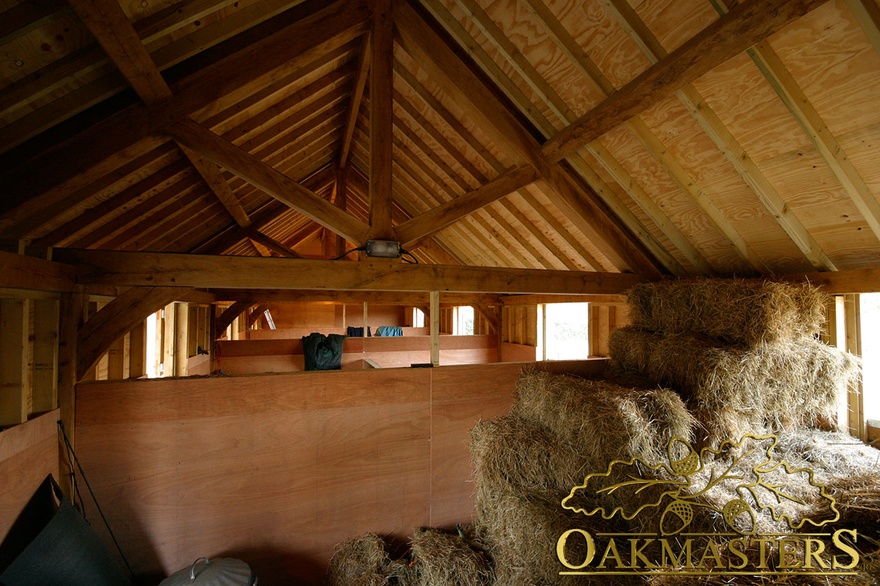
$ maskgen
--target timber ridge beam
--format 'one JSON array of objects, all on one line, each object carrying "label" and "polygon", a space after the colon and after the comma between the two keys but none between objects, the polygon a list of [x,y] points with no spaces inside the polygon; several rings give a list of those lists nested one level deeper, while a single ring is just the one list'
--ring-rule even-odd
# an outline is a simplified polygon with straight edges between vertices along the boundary
[{"label": "timber ridge beam", "polygon": [[359,262],[310,260],[283,258],[230,257],[183,254],[55,249],[55,259],[77,266],[77,284],[124,286],[260,289],[294,290],[311,289],[417,292],[427,291],[493,293],[618,294],[647,279],[633,274],[555,270],[409,264],[398,260],[372,259]]},{"label": "timber ridge beam", "polygon": [[[638,282],[654,280],[630,274],[431,265],[396,265],[392,262],[362,263],[281,258],[229,257],[225,256],[53,249],[53,261],[0,251],[0,290],[71,292],[80,284],[96,286],[87,289],[117,291],[126,286],[169,286],[180,288],[179,299],[200,303],[224,300],[224,295],[250,287],[267,290],[261,299],[267,301],[291,297],[294,290],[306,296],[308,291],[342,301],[339,291],[429,291],[491,293],[529,293],[549,295],[619,295]],[[868,268],[830,272],[801,273],[781,276],[773,280],[792,282],[807,282],[829,294],[880,292],[880,269]],[[181,282],[169,282],[178,272],[185,281],[187,265],[210,271],[212,266],[222,273],[214,277],[205,275],[212,283],[198,286]],[[362,280],[345,283],[346,287],[333,287],[326,272],[340,267],[347,272],[335,280],[340,282],[357,274]],[[261,274],[252,278],[245,274],[236,274],[235,264],[260,266]],[[559,284],[580,280],[582,291],[574,292],[553,288]],[[271,273],[286,263],[299,282]],[[457,289],[453,287],[470,285],[485,276],[488,281],[471,289]],[[424,279],[416,285],[405,283],[406,273]],[[193,292],[190,287],[217,290],[206,293]],[[503,304],[517,304],[516,298],[502,298]],[[404,280],[397,289],[392,287],[393,279]],[[520,287],[529,279],[533,280],[531,287]],[[377,274],[369,276],[371,264]],[[152,276],[152,270],[157,270],[157,279]],[[516,291],[530,288],[536,291]]]}]

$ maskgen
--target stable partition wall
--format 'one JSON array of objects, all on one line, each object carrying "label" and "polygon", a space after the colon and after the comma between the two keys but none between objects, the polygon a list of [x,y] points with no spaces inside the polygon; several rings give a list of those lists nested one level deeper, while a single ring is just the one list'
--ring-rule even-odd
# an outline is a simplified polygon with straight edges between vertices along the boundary
[{"label": "stable partition wall", "polygon": [[[293,372],[304,370],[303,342],[299,339],[262,339],[219,341],[216,347],[216,366],[225,373],[234,375]],[[344,340],[341,362],[341,370],[357,370],[372,366],[365,364],[366,359],[373,365],[385,368],[402,367],[431,362],[431,338],[427,336],[405,336],[398,337],[349,337]],[[440,365],[480,364],[496,362],[498,358],[497,337],[488,335],[469,335],[455,336],[445,335],[440,337]]]},{"label": "stable partition wall", "polygon": [[[234,556],[248,561],[264,583],[319,584],[336,544],[372,531],[405,542],[415,528],[450,526],[471,521],[473,510],[469,432],[478,420],[494,418],[509,411],[522,364],[493,364],[422,369],[403,368],[189,379],[81,383],[77,388],[77,453],[126,556],[138,573],[160,577],[190,564],[199,556]],[[548,364],[541,367],[593,376],[604,369],[605,361]]]},{"label": "stable partition wall", "polygon": [[53,410],[19,425],[0,432],[0,540],[5,537],[16,518],[49,473],[59,480],[59,433],[57,423],[59,416],[58,410]]}]

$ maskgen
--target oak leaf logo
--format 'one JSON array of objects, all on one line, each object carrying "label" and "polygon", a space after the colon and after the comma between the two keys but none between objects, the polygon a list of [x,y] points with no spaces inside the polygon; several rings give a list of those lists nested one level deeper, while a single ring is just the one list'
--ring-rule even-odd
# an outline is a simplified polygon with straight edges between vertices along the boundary
[{"label": "oak leaf logo", "polygon": [[[656,464],[650,464],[638,458],[612,461],[605,472],[588,474],[581,485],[575,486],[562,501],[563,508],[589,516],[600,514],[605,520],[618,516],[629,521],[647,510],[664,506],[660,515],[660,533],[674,536],[688,528],[695,518],[695,510],[699,508],[709,509],[721,517],[729,528],[742,535],[755,535],[757,515],[769,515],[777,522],[784,522],[793,530],[798,530],[809,524],[817,528],[837,521],[840,515],[834,498],[826,493],[824,485],[818,484],[811,469],[793,466],[784,460],[777,459],[774,451],[779,439],[773,435],[745,434],[738,443],[726,439],[717,449],[705,448],[698,452],[686,441],[680,438],[672,438],[667,445],[667,460]],[[810,514],[821,511],[819,519],[811,518]]]}]

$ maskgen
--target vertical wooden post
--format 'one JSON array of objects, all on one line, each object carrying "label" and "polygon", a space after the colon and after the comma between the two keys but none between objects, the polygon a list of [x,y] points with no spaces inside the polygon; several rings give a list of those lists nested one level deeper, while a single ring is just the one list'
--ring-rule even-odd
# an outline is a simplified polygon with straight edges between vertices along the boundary
[{"label": "vertical wooden post", "polygon": [[176,328],[175,323],[176,317],[175,308],[175,304],[171,303],[164,308],[163,313],[164,317],[163,321],[163,325],[162,366],[161,376],[166,377],[170,377],[175,376],[175,332]]},{"label": "vertical wooden post", "polygon": [[107,378],[110,380],[121,380],[124,378],[125,346],[125,341],[123,336],[113,341],[108,351],[107,356]]},{"label": "vertical wooden post", "polygon": [[370,83],[370,182],[369,180],[371,238],[386,239],[393,237],[391,217],[392,162],[393,148],[392,144],[393,128],[393,33],[392,0],[375,0],[374,5],[371,44]]},{"label": "vertical wooden post", "polygon": [[536,348],[535,357],[536,361],[547,361],[547,327],[546,304],[539,304],[536,306],[537,318],[538,334],[536,337]]},{"label": "vertical wooden post", "polygon": [[34,339],[33,362],[33,404],[32,409],[35,414],[56,409],[58,402],[58,371],[59,301],[55,299],[42,299],[34,301]]},{"label": "vertical wooden post", "polygon": [[131,330],[129,336],[129,377],[133,379],[140,378],[146,374],[146,327],[144,322],[142,321]]},{"label": "vertical wooden post", "polygon": [[27,421],[28,338],[29,331],[29,299],[1,299],[0,304],[0,360],[0,427],[15,425]]},{"label": "vertical wooden post", "polygon": [[592,303],[588,305],[588,329],[589,333],[588,337],[589,351],[590,356],[608,356],[609,352],[609,336],[612,325],[614,308],[606,305],[600,305]]},{"label": "vertical wooden post", "polygon": [[210,307],[200,305],[195,308],[196,322],[195,344],[190,353],[197,355],[200,348],[203,352],[209,352],[209,348],[211,344],[211,340],[209,340],[210,324],[209,313]]},{"label": "vertical wooden post", "polygon": [[367,337],[369,319],[369,315],[368,304],[367,302],[363,302],[363,337]]},{"label": "vertical wooden post", "polygon": [[498,304],[494,306],[494,311],[497,327],[495,328],[496,346],[496,362],[502,362],[502,353],[503,331],[503,306]]},{"label": "vertical wooden post", "polygon": [[[82,326],[84,314],[85,296],[81,288],[77,291],[62,293],[60,304],[58,347],[58,405],[60,412],[60,418],[71,444],[75,447],[75,398],[78,330]],[[61,443],[59,470],[60,477],[59,482],[67,497],[72,498],[73,491],[71,463],[67,460],[65,446]]]},{"label": "vertical wooden post", "polygon": [[208,307],[208,321],[207,330],[209,333],[210,338],[206,349],[209,353],[209,372],[213,374],[218,371],[217,360],[217,349],[219,336],[219,332],[216,332],[217,324],[216,325],[217,313],[217,306],[213,304]]},{"label": "vertical wooden post", "polygon": [[[347,165],[344,165],[339,168],[337,175],[336,188],[336,206],[343,210],[347,210],[347,193],[348,189],[347,180]],[[332,258],[337,258],[343,255],[346,251],[347,242],[341,235],[336,235],[336,243],[335,254]]]},{"label": "vertical wooden post", "polygon": [[[844,298],[846,329],[846,350],[861,357],[861,328],[860,303],[858,294],[847,294]],[[867,440],[863,405],[862,384],[859,380],[858,388],[850,391],[848,395],[848,404],[849,428],[850,434],[863,440]]]},{"label": "vertical wooden post", "polygon": [[430,291],[430,325],[431,347],[431,363],[435,366],[439,366],[440,360],[440,342],[439,338],[440,330],[440,320],[439,291]]},{"label": "vertical wooden post", "polygon": [[175,315],[174,342],[174,376],[187,376],[189,329],[189,306],[185,303],[174,303],[173,308]]}]

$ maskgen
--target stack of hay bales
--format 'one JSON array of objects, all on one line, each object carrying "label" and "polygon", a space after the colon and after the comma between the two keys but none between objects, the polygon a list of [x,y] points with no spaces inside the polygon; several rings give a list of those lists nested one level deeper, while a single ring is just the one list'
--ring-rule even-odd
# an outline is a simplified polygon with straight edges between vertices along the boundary
[{"label": "stack of hay bales", "polygon": [[834,419],[838,394],[858,378],[858,362],[849,354],[830,347],[817,339],[823,324],[826,296],[810,286],[754,280],[690,279],[637,285],[628,294],[633,325],[614,331],[610,341],[610,354],[618,371],[636,371],[654,382],[677,388],[706,429],[700,444],[717,446],[724,438],[737,438],[748,432],[775,432],[817,426],[820,422]]},{"label": "stack of hay bales", "polygon": [[[779,481],[792,498],[773,507],[792,521],[838,519],[835,528],[855,528],[868,545],[861,547],[864,563],[855,577],[821,577],[824,584],[877,584],[874,576],[880,573],[880,525],[880,452],[845,434],[815,428],[824,417],[832,421],[838,393],[858,378],[857,360],[816,340],[823,322],[825,297],[810,287],[755,281],[688,280],[637,286],[630,295],[634,325],[616,331],[610,340],[615,376],[607,380],[589,380],[527,368],[519,378],[510,414],[476,424],[471,433],[470,449],[474,465],[476,512],[472,537],[420,529],[413,537],[409,559],[392,561],[375,536],[366,536],[367,546],[343,545],[331,565],[330,586],[370,584],[489,586],[632,583],[632,578],[561,576],[555,542],[570,528],[584,528],[594,535],[619,533],[666,534],[661,513],[682,511],[671,505],[687,503],[683,528],[704,542],[714,534],[753,529],[762,536],[793,531],[759,501],[737,491],[771,450],[774,463],[784,460],[788,467],[761,468],[761,473],[786,475]],[[683,577],[673,574],[644,576],[646,584],[723,584],[730,576]],[[650,484],[646,489],[597,492],[584,478],[605,477],[609,483]],[[653,515],[583,515],[573,510],[631,511],[648,502]],[[782,576],[778,579],[741,577],[736,584],[798,584],[798,577]],[[570,539],[564,555],[572,561],[584,559],[584,542]],[[746,570],[767,569],[759,560],[764,554],[749,549]],[[677,493],[669,492],[670,481],[683,488]],[[773,436],[742,437],[765,432]]]},{"label": "stack of hay bales", "polygon": [[[497,585],[554,584],[560,580],[555,540],[567,529],[584,526],[584,517],[560,506],[562,499],[592,471],[605,468],[610,461],[640,458],[649,463],[664,460],[667,441],[673,437],[691,440],[696,422],[677,395],[666,389],[631,389],[608,382],[530,370],[523,373],[517,385],[515,402],[510,414],[495,420],[480,422],[471,432],[471,451],[475,469],[476,525],[484,536],[493,558]],[[597,517],[589,521],[596,532],[611,532],[629,529],[627,523],[618,517],[608,520]],[[584,544],[572,540],[566,555],[571,560],[583,559],[584,552],[576,549]],[[597,500],[596,504],[613,508],[614,504]],[[615,500],[614,494],[595,498]]]}]

